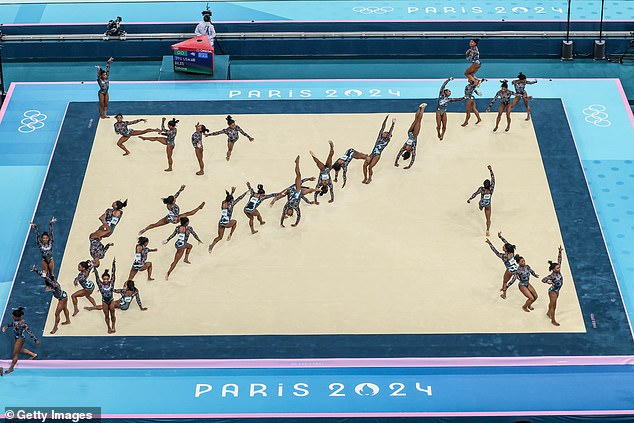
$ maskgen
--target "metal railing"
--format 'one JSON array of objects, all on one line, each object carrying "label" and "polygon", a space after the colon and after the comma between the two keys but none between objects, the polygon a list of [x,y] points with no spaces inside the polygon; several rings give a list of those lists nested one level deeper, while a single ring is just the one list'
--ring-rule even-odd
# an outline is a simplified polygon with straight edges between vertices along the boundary
[{"label": "metal railing", "polygon": [[[566,36],[566,31],[466,31],[462,32],[456,31],[361,31],[357,32],[264,32],[242,33],[221,33],[216,35],[219,40],[238,39],[341,39],[374,38],[520,38],[552,38],[561,39]],[[0,35],[0,41],[7,42],[46,41],[94,41],[98,40],[107,41],[132,40],[162,40],[187,39],[192,37],[193,33],[160,33],[132,34],[128,33],[120,37],[109,37],[102,34],[70,34]],[[604,38],[630,38],[632,33],[628,31],[607,31],[602,33]],[[596,38],[596,31],[572,31],[568,34],[573,38]]]}]

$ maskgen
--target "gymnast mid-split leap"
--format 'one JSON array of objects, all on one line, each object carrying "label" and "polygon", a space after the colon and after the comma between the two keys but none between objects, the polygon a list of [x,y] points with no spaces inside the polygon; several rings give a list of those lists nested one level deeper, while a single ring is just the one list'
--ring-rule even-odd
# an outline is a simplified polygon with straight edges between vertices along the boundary
[{"label": "gymnast mid-split leap", "polygon": [[290,225],[293,227],[297,226],[301,218],[301,212],[299,206],[301,200],[303,200],[309,204],[313,203],[305,196],[318,191],[318,189],[313,189],[302,186],[302,183],[309,181],[313,181],[317,178],[312,177],[302,179],[299,162],[300,162],[300,156],[298,155],[295,160],[295,183],[279,193],[270,203],[271,207],[278,200],[285,196],[287,197],[287,201],[283,208],[280,222],[280,226],[284,227],[284,221],[286,217],[291,217],[295,213],[297,217],[295,223]]},{"label": "gymnast mid-split leap", "polygon": [[176,204],[176,200],[186,187],[186,185],[181,185],[177,192],[173,195],[168,196],[162,199],[163,203],[165,204],[168,211],[167,215],[156,222],[147,226],[139,232],[139,235],[143,235],[148,230],[169,224],[177,224],[181,217],[189,217],[195,214],[205,206],[205,202],[204,201],[196,208],[188,212],[180,213],[180,207]]},{"label": "gymnast mid-split leap", "polygon": [[411,168],[415,161],[417,144],[417,138],[421,130],[424,111],[427,105],[426,103],[419,104],[419,106],[414,118],[414,120],[408,130],[408,138],[397,154],[394,165],[397,167],[399,166],[398,162],[401,157],[405,160],[410,159],[410,164],[403,169],[407,169]]}]

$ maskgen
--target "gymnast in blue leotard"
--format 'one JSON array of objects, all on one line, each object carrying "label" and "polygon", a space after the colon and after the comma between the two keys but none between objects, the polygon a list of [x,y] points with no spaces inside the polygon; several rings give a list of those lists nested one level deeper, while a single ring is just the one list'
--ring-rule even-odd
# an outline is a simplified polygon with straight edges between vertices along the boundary
[{"label": "gymnast in blue leotard", "polygon": [[509,287],[513,284],[515,280],[519,280],[518,288],[527,299],[522,308],[524,311],[529,312],[533,310],[532,304],[537,300],[538,296],[534,288],[530,283],[530,276],[539,277],[529,265],[527,265],[525,259],[519,255],[515,255],[515,260],[518,264],[517,270],[507,285]]},{"label": "gymnast in blue leotard", "polygon": [[37,248],[38,246],[42,260],[42,269],[49,274],[54,275],[53,242],[54,244],[53,231],[53,224],[57,221],[53,216],[49,223],[49,232],[44,232],[40,235],[37,227],[35,223],[31,222],[30,226],[34,229]]},{"label": "gymnast in blue leotard", "polygon": [[498,251],[488,238],[485,241],[491,249],[503,262],[506,268],[503,278],[501,292],[501,298],[506,299],[506,292],[508,288],[508,283],[511,278],[518,270],[518,264],[514,257],[516,246],[510,243],[503,237],[501,232],[498,232],[498,236],[503,243],[503,252]]},{"label": "gymnast in blue leotard", "polygon": [[6,371],[0,366],[0,376],[13,372],[19,358],[20,353],[28,355],[30,359],[35,359],[37,354],[23,347],[26,340],[26,335],[30,336],[37,345],[40,345],[40,341],[35,336],[29,328],[27,322],[23,319],[24,313],[24,307],[20,307],[12,311],[12,321],[2,327],[1,332],[5,333],[8,328],[13,328],[13,333],[14,343],[12,357],[12,361],[9,368]]},{"label": "gymnast in blue leotard", "polygon": [[491,204],[492,196],[494,191],[495,183],[495,177],[490,164],[487,167],[490,173],[490,179],[484,180],[483,185],[478,188],[471,196],[467,201],[467,204],[478,195],[480,195],[479,207],[480,211],[484,209],[486,220],[486,236],[489,236],[489,234],[491,223]]},{"label": "gymnast in blue leotard", "polygon": [[256,193],[253,189],[248,181],[246,184],[248,189],[249,197],[243,211],[249,219],[249,224],[252,234],[259,232],[254,229],[254,218],[258,218],[260,225],[266,224],[257,208],[266,199],[275,197],[279,194],[277,193],[266,194],[263,184],[258,184]]},{"label": "gymnast in blue leotard", "polygon": [[98,94],[99,100],[99,110],[100,118],[103,119],[108,117],[107,114],[109,99],[109,74],[111,63],[114,60],[111,56],[107,61],[106,69],[102,69],[100,66],[96,66],[98,72],[97,77],[97,81],[99,88]]},{"label": "gymnast in blue leotard", "polygon": [[285,196],[287,197],[287,201],[283,209],[280,222],[280,226],[284,227],[283,223],[286,217],[290,217],[296,214],[296,222],[290,226],[296,227],[301,219],[301,212],[299,206],[301,200],[303,200],[309,204],[313,203],[305,196],[318,190],[302,186],[302,183],[311,180],[315,180],[315,178],[310,178],[302,179],[299,163],[301,157],[298,155],[295,160],[295,183],[279,193],[270,203],[271,207],[278,200]]},{"label": "gymnast in blue leotard", "polygon": [[531,117],[531,111],[529,101],[532,97],[528,95],[525,89],[526,85],[536,84],[538,82],[537,80],[529,81],[526,76],[521,71],[518,75],[517,79],[512,81],[512,83],[515,88],[516,95],[511,105],[511,109],[515,108],[515,107],[522,98],[526,109],[527,115],[525,119],[527,121],[529,121]]},{"label": "gymnast in blue leotard", "polygon": [[237,226],[237,221],[232,218],[233,209],[236,204],[244,198],[249,191],[248,190],[234,199],[233,193],[235,193],[236,187],[232,187],[230,192],[226,190],[226,198],[221,204],[221,217],[218,224],[218,234],[209,246],[208,251],[210,253],[212,252],[213,248],[224,236],[225,229],[230,228],[230,233],[227,239],[229,242]]},{"label": "gymnast in blue leotard", "polygon": [[89,280],[90,272],[92,267],[89,261],[83,261],[78,264],[78,274],[74,281],[74,286],[81,286],[81,289],[78,290],[71,295],[74,310],[73,315],[74,317],[79,313],[78,302],[78,298],[85,297],[94,307],[98,306],[92,296],[95,286],[93,282]]},{"label": "gymnast in blue leotard", "polygon": [[120,299],[115,300],[115,306],[121,310],[124,311],[128,310],[132,300],[136,299],[137,305],[141,311],[146,311],[148,307],[143,307],[140,296],[140,292],[135,286],[134,281],[128,280],[125,284],[123,289],[115,289],[114,292],[121,295]]},{"label": "gymnast in blue leotard", "polygon": [[558,250],[558,257],[556,262],[548,261],[550,274],[542,279],[542,282],[551,285],[548,291],[549,299],[549,303],[547,315],[551,320],[551,323],[556,326],[561,326],[555,319],[555,311],[560,290],[563,285],[563,277],[561,273],[562,254],[563,248],[560,246]]},{"label": "gymnast in blue leotard", "polygon": [[172,160],[173,153],[175,146],[175,139],[177,135],[177,130],[176,125],[180,121],[174,118],[167,123],[168,126],[166,130],[165,123],[167,119],[163,116],[161,124],[161,129],[159,135],[163,136],[151,137],[144,137],[142,136],[138,138],[148,141],[155,141],[160,143],[166,146],[166,152],[168,167],[164,170],[168,172],[172,171],[173,159]]},{"label": "gymnast in blue leotard", "polygon": [[159,132],[159,129],[152,129],[150,128],[142,130],[134,130],[129,128],[128,125],[132,125],[141,122],[146,122],[146,119],[140,119],[129,121],[124,121],[122,114],[117,114],[115,117],[116,121],[114,125],[114,129],[116,134],[120,135],[120,138],[117,142],[117,146],[124,151],[124,156],[129,155],[130,151],[123,144],[128,141],[130,137],[142,135],[151,132]]},{"label": "gymnast in blue leotard", "polygon": [[464,97],[463,97],[466,101],[466,113],[465,120],[461,126],[464,127],[468,125],[472,111],[477,118],[476,125],[480,123],[481,121],[480,115],[477,109],[475,99],[476,99],[474,94],[481,96],[482,94],[477,90],[482,82],[487,80],[483,78],[483,79],[475,81],[470,82],[465,86],[464,93]]},{"label": "gymnast in blue leotard", "polygon": [[498,110],[498,114],[496,118],[496,124],[493,130],[494,132],[497,131],[501,118],[502,114],[506,113],[507,122],[507,126],[504,131],[507,132],[510,130],[511,120],[511,112],[512,108],[511,101],[511,97],[517,95],[516,93],[508,89],[508,80],[501,80],[501,88],[496,94],[487,108],[485,112],[489,112],[495,103],[498,98],[500,98],[500,104]]},{"label": "gymnast in blue leotard", "polygon": [[447,108],[450,103],[464,100],[464,97],[456,98],[450,98],[451,94],[451,90],[446,89],[446,85],[455,78],[451,77],[445,80],[440,89],[435,117],[436,117],[436,123],[437,135],[440,142],[444,139],[444,135],[446,131],[447,121]]},{"label": "gymnast in blue leotard", "polygon": [[237,125],[235,121],[230,114],[226,118],[226,120],[228,127],[224,129],[212,132],[208,135],[211,136],[221,135],[223,134],[227,135],[227,149],[226,160],[229,161],[231,157],[232,151],[241,134],[247,137],[251,143],[255,140],[255,138],[246,133],[241,127]]},{"label": "gymnast in blue leotard", "polygon": [[330,174],[332,166],[332,161],[334,153],[334,142],[329,141],[330,148],[328,157],[325,164],[318,159],[312,151],[309,151],[320,172],[317,181],[316,189],[319,189],[314,194],[314,204],[318,205],[319,203],[317,199],[318,195],[323,195],[330,190],[330,198],[329,203],[334,202],[334,189],[332,179]]},{"label": "gymnast in blue leotard", "polygon": [[370,157],[366,154],[358,151],[353,148],[349,148],[339,159],[334,162],[332,167],[335,172],[334,182],[338,182],[338,175],[340,170],[342,170],[343,183],[341,188],[343,189],[345,187],[347,180],[347,168],[350,163],[353,159],[358,159],[366,161]]},{"label": "gymnast in blue leotard", "polygon": [[191,140],[199,166],[199,171],[195,174],[199,176],[204,175],[204,161],[203,157],[204,153],[203,142],[203,137],[210,136],[209,130],[203,125],[197,122],[195,126],[195,131],[192,135]]},{"label": "gymnast in blue leotard", "polygon": [[67,325],[71,323],[70,319],[70,315],[67,307],[68,297],[67,293],[62,288],[60,284],[53,275],[48,274],[44,271],[38,269],[34,264],[31,271],[37,273],[43,280],[45,284],[45,290],[51,292],[54,298],[58,300],[55,313],[55,321],[54,326],[50,333],[54,334],[57,332],[60,321],[61,313],[64,312],[65,320],[61,325]]},{"label": "gymnast in blue leotard", "polygon": [[91,239],[101,239],[110,236],[114,231],[117,225],[120,221],[123,215],[123,210],[127,205],[127,198],[124,202],[118,200],[112,203],[112,208],[108,208],[99,218],[102,224],[99,229],[92,233],[89,237]]},{"label": "gymnast in blue leotard", "polygon": [[180,207],[176,204],[176,200],[186,187],[186,185],[181,185],[178,191],[173,195],[168,196],[162,199],[163,203],[166,205],[167,211],[167,215],[156,222],[147,226],[139,232],[139,235],[143,235],[148,230],[172,223],[173,224],[177,224],[181,217],[189,217],[195,214],[205,206],[205,202],[204,201],[196,208],[188,212],[182,213],[180,211]]},{"label": "gymnast in blue leotard", "polygon": [[471,63],[467,70],[464,73],[467,78],[470,82],[477,82],[478,78],[474,74],[480,69],[481,65],[480,59],[480,55],[478,47],[479,39],[471,39],[469,43],[469,48],[466,52],[466,60]]},{"label": "gymnast in blue leotard", "polygon": [[114,296],[116,269],[116,260],[113,258],[112,267],[112,276],[106,268],[101,276],[101,278],[96,268],[93,269],[96,283],[102,297],[102,304],[99,306],[85,307],[86,310],[101,310],[103,311],[108,333],[111,334],[116,332],[116,320],[114,303]]},{"label": "gymnast in blue leotard", "polygon": [[371,153],[367,160],[364,163],[363,169],[364,177],[362,183],[367,184],[371,183],[373,174],[373,169],[380,159],[382,153],[389,143],[391,139],[396,120],[397,119],[393,119],[389,131],[385,131],[385,129],[389,115],[387,115],[383,122]]},{"label": "gymnast in blue leotard", "polygon": [[399,166],[398,162],[401,157],[405,160],[410,159],[410,164],[403,169],[407,169],[411,168],[415,161],[417,144],[417,138],[421,130],[424,111],[427,105],[426,103],[421,103],[416,112],[414,119],[408,130],[408,139],[402,147],[396,157],[394,165],[397,167]]},{"label": "gymnast in blue leotard", "polygon": [[165,280],[168,280],[171,273],[184,254],[185,255],[184,262],[190,264],[189,255],[193,246],[187,242],[190,235],[191,235],[201,244],[202,242],[194,230],[193,227],[189,226],[189,218],[183,216],[180,220],[180,224],[168,238],[161,243],[166,244],[173,238],[176,237],[175,246],[176,250],[174,259],[166,275]]}]

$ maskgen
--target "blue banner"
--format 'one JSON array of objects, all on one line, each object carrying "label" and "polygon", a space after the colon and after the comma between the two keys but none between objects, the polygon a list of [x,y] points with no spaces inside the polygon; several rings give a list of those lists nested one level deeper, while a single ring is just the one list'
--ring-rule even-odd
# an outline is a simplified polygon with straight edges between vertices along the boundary
[{"label": "blue banner", "polygon": [[[402,368],[398,369],[375,368],[285,369],[169,369],[63,370],[19,369],[13,374],[5,377],[0,385],[0,407],[55,406],[101,406],[104,414],[121,416],[132,415],[243,415],[269,413],[280,415],[308,416],[323,413],[335,415],[346,413],[466,413],[525,412],[634,410],[634,399],[631,388],[634,369],[629,366],[563,366],[553,367]],[[51,380],[56,386],[51,390]]]}]

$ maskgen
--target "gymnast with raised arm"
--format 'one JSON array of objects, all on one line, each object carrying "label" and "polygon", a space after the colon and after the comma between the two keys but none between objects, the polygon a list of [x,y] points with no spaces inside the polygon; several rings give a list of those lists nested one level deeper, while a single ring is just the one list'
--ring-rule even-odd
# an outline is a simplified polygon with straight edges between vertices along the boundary
[{"label": "gymnast with raised arm", "polygon": [[278,200],[285,196],[287,197],[287,201],[283,209],[280,222],[280,226],[284,227],[284,221],[286,217],[291,217],[294,213],[297,215],[295,223],[290,225],[293,227],[297,226],[301,218],[301,212],[299,206],[301,200],[303,200],[309,204],[313,204],[305,195],[318,191],[318,190],[302,186],[302,183],[308,181],[314,181],[315,177],[302,179],[299,163],[301,157],[298,155],[295,160],[295,183],[278,194],[270,203],[271,206]]}]

